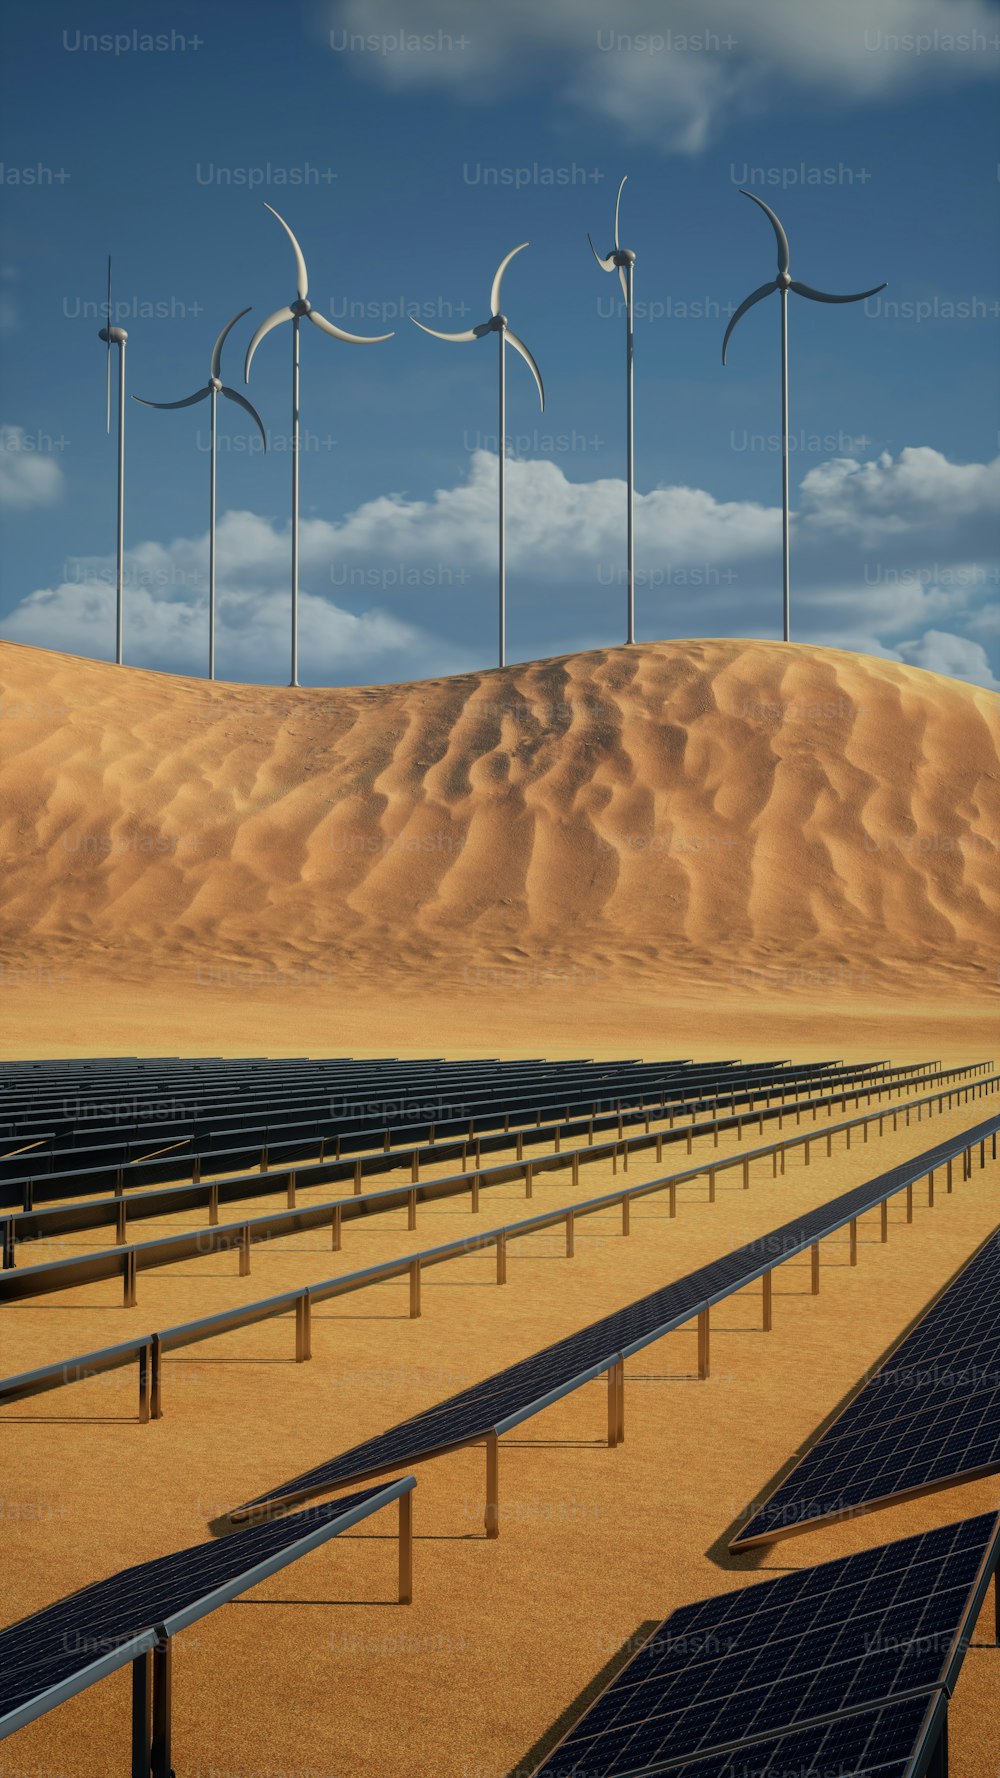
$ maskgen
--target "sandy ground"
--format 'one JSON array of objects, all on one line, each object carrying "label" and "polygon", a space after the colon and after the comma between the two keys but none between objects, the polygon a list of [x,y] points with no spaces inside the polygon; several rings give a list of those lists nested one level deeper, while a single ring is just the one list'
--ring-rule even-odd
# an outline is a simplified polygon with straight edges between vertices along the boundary
[{"label": "sandy ground", "polygon": [[[774,1333],[761,1334],[759,1290],[747,1290],[714,1315],[711,1379],[694,1381],[695,1330],[673,1334],[627,1366],[625,1446],[604,1447],[605,1388],[593,1384],[501,1442],[502,1538],[488,1545],[482,1531],[484,1456],[481,1447],[418,1468],[415,1605],[393,1604],[392,1518],[341,1540],[179,1638],[175,1660],[176,1768],[200,1774],[322,1774],[324,1778],[469,1778],[531,1770],[558,1722],[627,1641],[683,1601],[1000,1504],[997,1479],[975,1483],[733,1559],[724,1547],[735,1521],[998,1221],[995,1163],[928,1209],[918,1192],[913,1226],[896,1205],[885,1247],[874,1216],[863,1221],[860,1266],[852,1271],[839,1238],[824,1245],[821,1296],[810,1296],[807,1265],[793,1261],[776,1278]],[[393,1283],[315,1311],[312,1362],[295,1366],[290,1320],[241,1331],[167,1361],[163,1422],[136,1424],[134,1372],[111,1376],[2,1412],[7,1481],[2,1529],[6,1616],[15,1618],[115,1567],[197,1541],[214,1515],[309,1465],[848,1187],[990,1110],[978,1106],[812,1160],[791,1159],[784,1180],[758,1165],[748,1194],[723,1173],[714,1205],[702,1185],[684,1188],[675,1222],[659,1197],[637,1206],[627,1241],[614,1214],[579,1225],[576,1258],[566,1261],[558,1236],[536,1236],[511,1251],[508,1286],[496,1289],[490,1259],[461,1261],[427,1275],[422,1319],[408,1320],[405,1287]],[[253,1277],[241,1281],[228,1255],[140,1276],[138,1309],[123,1311],[113,1285],[98,1285],[19,1307],[7,1318],[16,1350],[75,1351],[469,1230],[469,1209],[445,1203],[421,1211],[416,1238],[394,1216],[346,1233],[344,1253],[331,1257],[321,1236],[299,1236],[255,1254]],[[4,1745],[3,1778],[45,1770],[72,1778],[117,1769],[127,1738],[127,1680],[114,1677]],[[952,1710],[952,1769],[972,1778],[996,1772],[996,1657],[973,1647]],[[595,1162],[574,1194],[561,1174],[538,1186],[534,1205],[569,1202],[613,1183],[609,1167]],[[522,1214],[525,1202],[513,1184],[483,1198],[482,1227]],[[654,1166],[632,1162],[630,1180],[654,1176]]]},{"label": "sandy ground", "polygon": [[0,644],[0,854],[3,860],[3,959],[9,984],[62,988],[66,1006],[82,995],[84,977],[149,989],[160,976],[176,999],[247,998],[301,986],[309,1004],[378,986],[384,1043],[389,997],[420,990],[481,1005],[497,991],[558,988],[589,1005],[616,999],[633,985],[723,997],[738,989],[781,993],[804,984],[864,999],[883,988],[911,999],[953,988],[996,993],[1000,960],[1000,698],[897,663],[810,647],[712,640],[604,650],[451,679],[379,688],[296,691],[217,684],[108,665],[12,644]]},{"label": "sandy ground", "polygon": [[[288,1054],[984,1059],[998,1054],[1000,699],[917,670],[835,651],[726,641],[608,650],[424,685],[328,692],[216,686],[0,643],[0,1056]],[[819,1298],[797,1262],[778,1276],[773,1334],[759,1332],[759,1293],[750,1290],[714,1316],[712,1378],[694,1381],[694,1330],[674,1334],[627,1367],[625,1446],[605,1448],[605,1388],[593,1384],[502,1443],[500,1542],[483,1537],[484,1452],[464,1452],[418,1469],[415,1604],[396,1606],[392,1519],[339,1541],[177,1639],[174,1765],[187,1778],[496,1778],[531,1769],[620,1650],[682,1601],[1000,1505],[994,1478],[731,1559],[730,1527],[999,1221],[995,1164],[906,1225],[899,1205],[885,1247],[871,1218],[855,1271],[841,1242],[826,1244]],[[773,1179],[685,1189],[676,1222],[657,1198],[636,1209],[629,1241],[613,1218],[581,1224],[573,1262],[541,1235],[511,1252],[508,1286],[495,1288],[490,1261],[464,1261],[427,1275],[421,1320],[407,1319],[405,1286],[388,1285],[315,1312],[312,1363],[295,1366],[290,1321],[250,1328],[167,1361],[164,1421],[138,1426],[131,1371],[1,1412],[0,1621],[10,1621],[120,1566],[197,1541],[217,1513],[878,1171],[986,1112],[986,1101]],[[421,1211],[415,1236],[396,1215],[347,1229],[340,1256],[317,1233],[254,1251],[252,1278],[238,1280],[234,1255],[140,1275],[138,1308],[124,1312],[113,1284],[13,1307],[2,1326],[4,1373],[467,1232],[469,1209],[448,1202]],[[0,1778],[93,1778],[128,1768],[128,1679],[118,1675],[0,1746]],[[973,1646],[951,1711],[955,1778],[996,1778],[997,1654]],[[611,1176],[601,1164],[538,1183],[537,1207],[597,1193]],[[483,1195],[483,1228],[525,1211],[514,1186]]]}]

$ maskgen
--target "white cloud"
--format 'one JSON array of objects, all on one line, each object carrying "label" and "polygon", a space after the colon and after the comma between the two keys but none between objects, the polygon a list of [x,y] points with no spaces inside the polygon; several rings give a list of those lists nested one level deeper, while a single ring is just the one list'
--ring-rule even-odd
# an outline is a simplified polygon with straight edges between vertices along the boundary
[{"label": "white cloud", "polygon": [[51,455],[51,445],[42,434],[29,434],[21,426],[0,423],[0,505],[16,509],[27,509],[51,505],[61,495],[64,485],[63,472]]},{"label": "white cloud", "polygon": [[885,451],[876,460],[862,463],[852,458],[837,458],[809,470],[801,481],[799,524],[810,530],[854,535],[867,544],[896,535],[913,535],[940,527],[942,512],[958,520],[994,514],[1000,501],[1000,455],[988,464],[954,464],[932,447],[904,447],[896,461]]},{"label": "white cloud", "polygon": [[930,629],[919,639],[898,643],[898,655],[905,663],[982,686],[1000,692],[1000,680],[993,675],[983,645],[962,636]]},{"label": "white cloud", "polygon": [[[910,661],[981,684],[993,685],[985,649],[997,569],[971,555],[970,537],[992,530],[996,465],[959,465],[928,449],[910,449],[866,463],[840,458],[805,473],[793,533],[793,636]],[[479,450],[464,481],[419,500],[394,492],[364,503],[340,522],[304,520],[300,540],[302,661],[310,684],[416,678],[466,670],[489,663],[495,606],[497,459]],[[555,462],[509,459],[507,467],[512,659],[566,652],[616,639],[624,596],[624,486],[617,479],[575,483]],[[705,489],[677,486],[636,494],[637,587],[643,635],[775,635],[780,618],[780,512],[754,502],[723,502]],[[289,634],[289,528],[250,512],[232,511],[219,524],[219,671],[223,676],[268,682],[283,678]],[[205,664],[207,538],[143,541],[126,553],[126,656],[137,664],[200,674]],[[59,584],[30,593],[4,623],[4,633],[16,640],[106,657],[113,634],[114,566],[110,557],[66,563]]]},{"label": "white cloud", "polygon": [[731,118],[773,107],[788,93],[864,101],[997,74],[998,15],[989,0],[837,0],[835,6],[792,0],[673,0],[668,12],[657,0],[562,0],[503,0],[503,5],[469,7],[468,0],[426,0],[415,21],[411,0],[347,0],[322,12],[334,48],[353,37],[386,41],[389,47],[343,51],[353,70],[397,89],[440,86],[470,100],[499,95],[504,89],[555,80],[564,99],[621,125],[627,134],[679,152],[698,153]]},{"label": "white cloud", "polygon": [[[573,483],[553,461],[507,460],[508,556],[514,567],[541,569],[547,578],[565,579],[594,574],[595,561],[619,557],[624,508],[624,487],[617,479]],[[403,557],[461,560],[484,566],[494,563],[496,550],[497,458],[483,449],[473,452],[468,480],[458,487],[437,490],[430,501],[412,501],[401,495],[384,496],[361,507],[338,527],[316,526],[317,533],[334,530],[337,549],[361,555],[397,549]],[[636,530],[647,556],[681,562],[745,557],[773,547],[781,523],[777,511],[749,502],[720,502],[703,490],[679,486],[636,494]]]},{"label": "white cloud", "polygon": [[[404,616],[375,606],[356,614],[299,585],[300,674],[305,683],[375,683],[459,672],[476,664],[473,657],[431,635]],[[207,596],[204,581],[207,540],[179,539],[172,545],[144,544],[126,553],[124,596],[124,653],[130,664],[199,675],[205,671],[208,646]],[[272,530],[271,539],[283,573],[264,587],[244,584],[229,571],[217,592],[216,667],[221,678],[263,683],[283,682],[290,662],[290,606],[287,540]],[[73,578],[30,593],[4,621],[3,632],[9,639],[97,658],[113,658],[115,625],[115,567],[112,558],[80,558],[73,565]],[[233,540],[248,515],[230,514],[220,532]],[[260,521],[252,520],[248,530],[258,537]]]}]

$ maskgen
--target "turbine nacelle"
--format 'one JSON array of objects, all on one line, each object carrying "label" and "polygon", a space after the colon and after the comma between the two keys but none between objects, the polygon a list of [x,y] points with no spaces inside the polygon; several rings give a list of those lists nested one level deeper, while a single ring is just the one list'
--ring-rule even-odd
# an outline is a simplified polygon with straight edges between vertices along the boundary
[{"label": "turbine nacelle", "polygon": [[127,342],[128,335],[126,330],[116,325],[100,329],[98,337],[109,345],[113,343],[122,345]]}]

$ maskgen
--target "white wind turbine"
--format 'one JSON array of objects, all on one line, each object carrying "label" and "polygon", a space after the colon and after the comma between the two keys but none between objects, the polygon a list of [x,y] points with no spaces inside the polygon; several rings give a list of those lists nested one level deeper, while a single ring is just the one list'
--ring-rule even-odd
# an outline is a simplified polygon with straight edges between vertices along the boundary
[{"label": "white wind turbine", "polygon": [[123,664],[123,543],[124,521],[124,426],[125,404],[125,350],[128,336],[126,330],[113,324],[111,256],[109,254],[107,280],[106,324],[99,332],[99,338],[107,344],[107,430],[110,434],[111,404],[111,348],[114,343],[119,349],[117,487],[117,532],[116,611],[116,664]]},{"label": "white wind turbine", "polygon": [[250,310],[245,307],[228,322],[216,340],[211,359],[210,377],[206,385],[184,400],[168,403],[152,402],[134,395],[133,399],[142,404],[163,410],[184,408],[210,398],[210,491],[209,514],[209,678],[214,681],[215,673],[216,586],[216,472],[217,400],[219,393],[248,412],[258,426],[265,453],[267,444],[263,423],[254,407],[238,392],[224,385],[221,380],[221,353],[224,342],[234,325]]},{"label": "white wind turbine", "polygon": [[749,309],[774,291],[781,292],[781,381],[783,520],[783,633],[786,643],[790,638],[789,488],[788,437],[788,335],[787,322],[789,289],[813,301],[836,304],[861,301],[887,287],[885,282],[864,292],[844,295],[824,293],[791,278],[789,272],[790,249],[786,234],[774,211],[754,194],[741,188],[741,193],[756,202],[770,219],[777,241],[777,277],[751,293],[735,311],[726,330],[722,351],[722,361],[725,366],[728,343],[736,324]]},{"label": "white wind turbine", "polygon": [[489,319],[470,330],[457,333],[446,333],[426,327],[411,314],[410,321],[432,336],[450,342],[471,342],[495,333],[499,341],[499,419],[498,442],[499,478],[499,666],[504,667],[506,663],[505,510],[505,343],[509,343],[522,357],[530,368],[539,392],[541,408],[544,412],[544,390],[539,369],[529,350],[510,326],[506,316],[500,312],[500,297],[503,275],[512,258],[530,244],[522,243],[506,255],[498,267],[491,286]]},{"label": "white wind turbine", "polygon": [[299,518],[299,322],[304,317],[330,336],[349,343],[360,344],[380,343],[392,337],[392,333],[381,336],[356,336],[341,329],[316,311],[308,299],[308,274],[301,248],[289,226],[273,207],[265,203],[264,207],[278,220],[290,240],[295,256],[297,272],[297,299],[269,316],[256,331],[247,350],[245,365],[245,382],[249,381],[250,365],[258,345],[269,331],[287,321],[292,321],[292,549],[291,572],[292,610],[291,625],[291,686],[298,686],[298,540]]},{"label": "white wind turbine", "polygon": [[627,492],[627,645],[635,642],[634,571],[634,452],[633,403],[634,311],[633,290],[636,255],[633,251],[621,248],[619,238],[619,213],[622,190],[628,175],[620,181],[615,207],[614,246],[605,257],[599,256],[588,233],[588,240],[597,263],[608,273],[617,269],[625,298],[626,328],[626,422]]}]

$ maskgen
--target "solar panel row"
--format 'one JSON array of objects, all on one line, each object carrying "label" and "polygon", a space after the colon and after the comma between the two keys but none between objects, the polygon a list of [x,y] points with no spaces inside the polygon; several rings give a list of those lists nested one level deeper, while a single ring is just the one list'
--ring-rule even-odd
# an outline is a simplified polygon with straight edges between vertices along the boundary
[{"label": "solar panel row", "polygon": [[[72,1203],[22,1209],[6,1219],[5,1264],[13,1264],[12,1244],[120,1221],[124,1191],[129,1220],[272,1193],[287,1183],[288,1170],[281,1167],[281,1154],[269,1155],[267,1169],[213,1177],[211,1184],[196,1181],[137,1190],[131,1171],[122,1175],[120,1187],[113,1195],[75,1196]],[[668,1099],[661,1104],[646,1097],[645,1109],[518,1127],[515,1140],[519,1152],[584,1142],[590,1147],[603,1129],[637,1146],[649,1145],[649,1125],[670,1118],[670,1130],[660,1132],[660,1143],[684,1141],[695,1126],[686,1119],[708,1110],[710,1128],[742,1130],[753,1094],[745,1089],[725,1095],[725,1105],[744,1104],[742,1114],[719,1114],[714,1100]],[[425,1167],[456,1159],[468,1161],[468,1133],[461,1139],[453,1137],[393,1148],[389,1162],[379,1152],[315,1161],[313,1144],[308,1161],[294,1168],[298,1190],[352,1177],[356,1191],[361,1176],[395,1166]],[[808,1082],[810,1097],[803,1100],[801,1081],[791,1103],[781,1093],[777,1106],[763,1107],[758,1096],[753,1114],[762,1120],[800,1113],[806,1108],[830,1110],[837,1097],[811,1090],[824,1082]],[[90,1175],[71,1173],[35,1179],[26,1195],[34,1203],[36,1189],[48,1196],[67,1190],[86,1191]],[[476,1158],[511,1148],[510,1133],[497,1128],[475,1137]],[[906,1102],[919,1110],[924,1102],[930,1115],[933,1096]],[[643,1133],[622,1135],[636,1123],[646,1126]],[[161,1164],[178,1171],[177,1155]],[[866,1101],[871,1098],[872,1082],[861,1088]],[[883,1087],[873,1089],[881,1104]],[[183,1164],[195,1171],[192,1156]]]},{"label": "solar panel row", "polygon": [[214,1172],[313,1159],[325,1147],[339,1146],[340,1153],[357,1153],[395,1141],[410,1144],[472,1135],[528,1122],[603,1116],[605,1128],[619,1108],[654,1103],[689,1104],[694,1108],[730,1102],[735,1091],[746,1100],[794,1091],[795,1078],[820,1079],[823,1065],[810,1075],[785,1078],[780,1066],[760,1071],[722,1067],[712,1073],[658,1065],[630,1065],[626,1077],[611,1077],[603,1070],[555,1086],[527,1078],[516,1091],[491,1090],[478,1096],[453,1083],[442,1083],[415,1103],[383,1095],[369,1099],[361,1113],[344,1111],[339,1096],[294,1112],[283,1106],[271,1110],[267,1120],[186,1121],[174,1127],[157,1123],[136,1139],[96,1139],[84,1121],[77,1142],[61,1148],[52,1137],[20,1133],[0,1160],[0,1204],[30,1206],[36,1197],[55,1198],[150,1184],[176,1175],[179,1161],[209,1163]]},{"label": "solar panel row", "polygon": [[[106,1202],[115,1209],[119,1238],[115,1247],[45,1261],[15,1269],[11,1222],[7,1224],[6,1263],[0,1267],[0,1301],[15,1301],[121,1275],[127,1261],[138,1271],[186,1259],[209,1256],[221,1250],[329,1224],[336,1200],[328,1200],[219,1224],[219,1201],[240,1196],[240,1181],[213,1181],[208,1185],[184,1185],[170,1188],[177,1208],[190,1209],[200,1200],[211,1208],[211,1229],[163,1236],[147,1241],[127,1241],[124,1208],[120,1197]],[[423,1180],[417,1197],[450,1195],[471,1187],[474,1193],[518,1175],[522,1164],[509,1156],[504,1161],[452,1175],[441,1181]],[[94,1225],[86,1204],[74,1204],[69,1210],[28,1213],[13,1219],[13,1232],[27,1222],[36,1237]],[[573,1155],[586,1161],[601,1157],[600,1143],[574,1150],[568,1149],[533,1159],[535,1175],[544,1168],[576,1166]],[[627,1138],[633,1145],[656,1143],[658,1154],[665,1142],[689,1140],[699,1127],[686,1123],[662,1134]],[[378,1195],[345,1199],[341,1213],[349,1218],[377,1209]],[[363,1172],[384,1170],[385,1156],[377,1154],[353,1163],[356,1194]],[[290,1190],[290,1205],[299,1187],[309,1187],[313,1169],[297,1170]],[[336,1163],[323,1171],[349,1175],[351,1164]],[[164,1192],[156,1192],[155,1201],[162,1215]],[[392,1202],[393,1188],[382,1194],[386,1207]],[[509,1138],[500,1137],[497,1145],[510,1147]],[[259,1188],[262,1175],[256,1174],[251,1184]],[[144,1208],[133,1196],[128,1207]],[[395,1197],[401,1201],[404,1188],[395,1188]],[[836,1132],[836,1125],[826,1131],[828,1141]],[[132,1307],[131,1287],[126,1293]]]},{"label": "solar panel row", "polygon": [[906,1771],[930,1725],[941,1726],[945,1701],[960,1670],[968,1638],[1000,1556],[1000,1517],[988,1514],[682,1607],[664,1621],[535,1773],[535,1778],[623,1778],[690,1766],[702,1778],[731,1771],[863,1774]]},{"label": "solar panel row", "polygon": [[713,1262],[653,1292],[352,1449],[284,1483],[237,1510],[244,1511],[272,1500],[303,1498],[417,1461],[494,1433],[508,1431],[538,1411],[684,1323],[785,1260],[843,1226],[956,1153],[1000,1129],[1000,1115],[989,1120],[947,1140]]},{"label": "solar panel row", "polygon": [[[394,1501],[405,1502],[415,1485],[414,1477],[405,1477],[393,1483],[369,1488],[291,1516],[133,1566],[83,1589],[0,1632],[0,1740],[9,1735],[316,1548]],[[409,1520],[401,1517],[401,1540],[409,1537]],[[410,1556],[406,1546],[401,1553],[401,1573]]]},{"label": "solar panel row", "polygon": [[866,1510],[880,1502],[936,1487],[951,1480],[1000,1470],[1000,1232],[990,1238],[887,1359],[732,1542],[733,1549],[766,1542],[823,1521]]},{"label": "solar panel row", "polygon": [[627,1122],[635,1122],[648,1105],[686,1106],[693,1112],[780,1097],[824,1083],[845,1095],[901,1080],[960,1078],[967,1070],[914,1074],[909,1070],[871,1068],[832,1071],[824,1064],[790,1071],[779,1065],[747,1068],[716,1064],[709,1073],[689,1067],[680,1072],[663,1072],[669,1065],[630,1065],[626,1080],[601,1074],[553,1088],[528,1080],[516,1091],[475,1098],[450,1085],[451,1098],[405,1104],[400,1100],[371,1101],[364,1115],[353,1116],[325,1104],[294,1112],[285,1106],[266,1122],[203,1126],[188,1119],[179,1124],[147,1126],[140,1139],[99,1139],[84,1121],[70,1142],[24,1132],[9,1139],[13,1145],[0,1159],[0,1205],[30,1207],[37,1197],[53,1198],[150,1184],[174,1175],[185,1159],[211,1163],[214,1172],[314,1159],[322,1144],[353,1154],[391,1142],[409,1144],[484,1133],[534,1119],[564,1125],[596,1117],[599,1128],[609,1128],[623,1106]]}]

